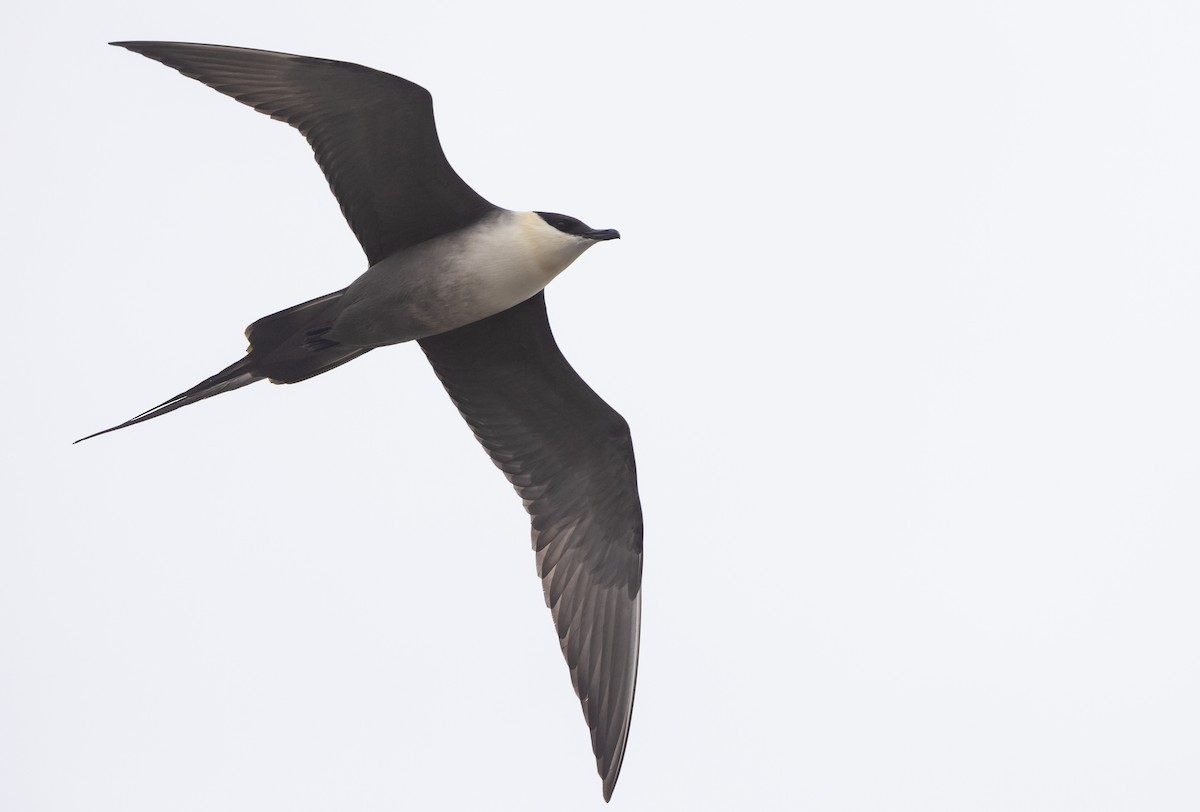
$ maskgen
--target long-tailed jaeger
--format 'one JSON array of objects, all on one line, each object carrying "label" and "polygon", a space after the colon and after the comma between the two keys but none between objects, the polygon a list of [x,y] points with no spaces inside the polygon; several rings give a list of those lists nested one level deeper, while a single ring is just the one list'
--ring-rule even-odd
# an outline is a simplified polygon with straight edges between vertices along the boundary
[{"label": "long-tailed jaeger", "polygon": [[350,226],[365,252],[370,266],[346,288],[259,319],[245,330],[250,343],[245,357],[178,396],[107,431],[123,428],[260,380],[292,384],[326,372],[377,347],[417,340],[472,432],[522,497],[530,515],[537,570],[588,726],[606,801],[610,798],[622,764],[634,699],[639,644],[643,526],[630,433],[626,421],[591,389],[562,357],[550,330],[542,290],[549,282],[596,242],[619,238],[618,231],[594,229],[572,217],[554,213],[510,211],[493,205],[470,188],[450,166],[438,141],[430,93],[410,81],[351,63],[242,48],[183,43],[121,42],[114,44],[149,57],[298,129],[307,138]]}]

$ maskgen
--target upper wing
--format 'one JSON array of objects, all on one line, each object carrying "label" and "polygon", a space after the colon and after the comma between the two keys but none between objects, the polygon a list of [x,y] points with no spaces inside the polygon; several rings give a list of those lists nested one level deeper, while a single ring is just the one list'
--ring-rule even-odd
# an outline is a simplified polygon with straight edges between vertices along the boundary
[{"label": "upper wing", "polygon": [[626,421],[594,393],[563,358],[550,331],[542,292],[525,302],[482,321],[419,341],[440,379],[479,441],[521,495],[532,518],[532,534],[538,570],[568,665],[590,729],[605,799],[609,799],[618,776],[629,729],[636,679],[641,606],[642,519],[631,439]]},{"label": "upper wing", "polygon": [[430,93],[420,86],[400,78],[355,64],[252,49],[187,43],[121,42],[115,44],[153,59],[296,128],[308,139],[346,218],[372,264],[401,249],[464,226],[495,208],[470,188],[451,168],[438,141]]}]

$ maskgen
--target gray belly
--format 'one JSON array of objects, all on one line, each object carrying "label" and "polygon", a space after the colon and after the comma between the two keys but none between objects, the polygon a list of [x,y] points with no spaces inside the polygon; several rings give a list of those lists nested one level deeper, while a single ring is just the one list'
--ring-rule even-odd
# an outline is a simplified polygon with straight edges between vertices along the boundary
[{"label": "gray belly", "polygon": [[451,280],[443,280],[438,284],[409,279],[394,281],[382,289],[348,290],[326,338],[351,346],[374,347],[404,342],[447,331],[484,317],[473,304],[469,285]]},{"label": "gray belly", "polygon": [[350,346],[375,347],[409,341],[448,331],[495,314],[522,301],[540,290],[540,286],[530,281],[515,286],[506,274],[486,273],[441,265],[438,269],[423,267],[417,273],[410,267],[389,267],[386,260],[365,273],[348,288],[342,298],[331,329],[324,337]]}]

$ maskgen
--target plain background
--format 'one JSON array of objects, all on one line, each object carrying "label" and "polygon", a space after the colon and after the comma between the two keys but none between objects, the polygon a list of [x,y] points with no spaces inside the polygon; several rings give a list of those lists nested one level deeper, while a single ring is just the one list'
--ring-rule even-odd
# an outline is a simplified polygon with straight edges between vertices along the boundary
[{"label": "plain background", "polygon": [[175,39],[251,46],[355,61],[412,79],[432,90],[446,154],[477,191],[506,208],[563,211],[625,235],[588,253],[548,289],[551,319],[566,356],[634,428],[646,521],[645,614],[638,702],[614,810],[1194,810],[1200,807],[1200,591],[1197,349],[1200,345],[1200,7],[1193,2],[500,3],[120,2],[10,3],[0,35],[3,91],[4,452],[0,562],[0,809],[15,811],[603,809],[586,730],[544,606],[519,500],[480,450],[414,346],[384,349],[299,387],[256,386],[76,447],[69,442],[156,404],[239,358],[252,319],[346,285],[366,264],[304,142],[295,132],[147,59],[104,45],[113,39]]}]

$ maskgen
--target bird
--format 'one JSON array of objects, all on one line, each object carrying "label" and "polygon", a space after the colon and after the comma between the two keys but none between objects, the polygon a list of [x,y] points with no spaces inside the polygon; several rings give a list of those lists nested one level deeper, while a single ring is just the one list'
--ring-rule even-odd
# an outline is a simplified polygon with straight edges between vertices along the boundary
[{"label": "bird", "polygon": [[472,432],[521,497],[529,514],[537,572],[589,730],[605,802],[610,800],[622,766],[634,701],[640,638],[643,522],[630,429],[625,419],[594,392],[564,358],[550,330],[543,288],[590,246],[621,237],[614,229],[593,229],[574,217],[551,212],[511,211],[491,204],[466,184],[449,164],[437,135],[431,93],[411,81],[353,63],[239,47],[177,42],[127,41],[110,43],[157,61],[298,130],[305,137],[367,259],[367,270],[342,289],[261,318],[246,328],[247,354],[224,370],[136,417],[76,442],[138,424],[199,401],[263,380],[290,385],[327,372],[381,346],[416,341]]}]

